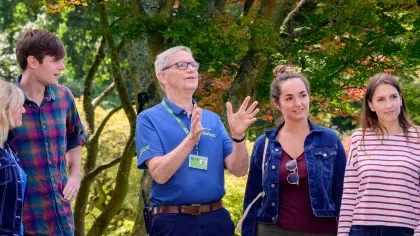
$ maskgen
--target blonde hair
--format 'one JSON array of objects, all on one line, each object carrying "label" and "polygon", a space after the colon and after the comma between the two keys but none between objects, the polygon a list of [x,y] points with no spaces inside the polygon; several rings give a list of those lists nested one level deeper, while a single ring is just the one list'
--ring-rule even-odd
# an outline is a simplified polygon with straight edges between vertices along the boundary
[{"label": "blonde hair", "polygon": [[24,95],[21,89],[9,82],[3,81],[5,80],[0,80],[0,147],[4,149],[4,144],[7,140],[9,129],[15,125],[14,122],[13,116],[11,111],[17,110],[23,105],[24,101]]},{"label": "blonde hair", "polygon": [[[155,73],[157,78],[159,72],[161,72],[164,68],[168,66],[168,58],[174,54],[180,51],[184,51],[190,53],[192,56],[192,52],[190,48],[183,46],[177,46],[168,49],[156,56],[156,59],[154,63],[155,69]],[[159,81],[160,86],[165,92],[165,89],[162,84],[161,85]]]}]

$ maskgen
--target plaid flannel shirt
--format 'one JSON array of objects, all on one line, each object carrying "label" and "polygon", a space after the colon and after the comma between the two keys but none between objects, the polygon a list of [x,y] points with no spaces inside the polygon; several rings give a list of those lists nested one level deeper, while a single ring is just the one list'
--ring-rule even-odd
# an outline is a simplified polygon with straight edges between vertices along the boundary
[{"label": "plaid flannel shirt", "polygon": [[[63,191],[67,182],[66,165],[66,152],[71,149],[79,145],[84,145],[87,139],[79,116],[76,108],[73,96],[70,90],[66,87],[60,85],[56,86],[47,86],[45,92],[44,98],[39,108],[35,102],[25,98],[24,107],[27,111],[23,116],[23,125],[13,130],[18,138],[13,141],[12,145],[19,154],[22,168],[24,169],[27,175],[27,187],[23,211],[23,223],[26,234],[61,235],[72,235],[74,228],[74,222],[70,202],[63,198]],[[20,75],[17,80],[20,81]]]}]

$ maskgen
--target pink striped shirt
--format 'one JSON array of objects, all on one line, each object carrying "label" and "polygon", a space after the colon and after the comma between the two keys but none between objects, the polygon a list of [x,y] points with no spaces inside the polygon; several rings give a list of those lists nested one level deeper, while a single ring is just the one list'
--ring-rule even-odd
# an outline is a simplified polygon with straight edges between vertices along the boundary
[{"label": "pink striped shirt", "polygon": [[338,235],[341,236],[349,235],[350,229],[352,225],[375,225],[405,227],[415,229],[415,235],[420,235],[420,191],[419,184],[420,162],[420,138],[414,128],[410,128],[408,140],[403,134],[382,137],[377,135],[369,130],[366,131],[364,141],[362,141],[362,129],[357,130],[351,137],[350,146],[344,182],[343,195],[338,228]]}]

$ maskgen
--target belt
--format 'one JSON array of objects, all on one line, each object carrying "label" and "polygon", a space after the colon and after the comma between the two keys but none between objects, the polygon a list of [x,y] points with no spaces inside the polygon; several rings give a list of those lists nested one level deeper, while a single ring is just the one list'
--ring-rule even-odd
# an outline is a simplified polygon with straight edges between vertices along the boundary
[{"label": "belt", "polygon": [[222,202],[221,200],[219,201],[214,203],[203,205],[197,204],[181,206],[160,206],[154,207],[152,211],[152,215],[155,215],[161,213],[176,213],[194,215],[199,215],[199,214],[208,212],[220,209],[224,207]]}]

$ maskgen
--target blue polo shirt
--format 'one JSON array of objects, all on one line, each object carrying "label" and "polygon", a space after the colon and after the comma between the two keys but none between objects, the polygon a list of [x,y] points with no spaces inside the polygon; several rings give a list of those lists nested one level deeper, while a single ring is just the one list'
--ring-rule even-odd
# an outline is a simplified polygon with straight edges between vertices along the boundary
[{"label": "blue polo shirt", "polygon": [[[165,184],[159,184],[153,181],[151,189],[151,201],[153,206],[176,205],[206,204],[218,201],[225,195],[224,180],[224,158],[232,153],[232,143],[220,118],[216,113],[203,109],[202,116],[202,126],[204,130],[200,138],[198,145],[199,155],[204,156],[208,158],[208,163],[207,170],[194,169],[189,167],[189,158],[187,157],[183,164]],[[145,161],[157,156],[163,156],[173,150],[186,138],[186,134],[174,117],[160,104],[157,105],[140,113],[137,118],[136,137],[136,145],[138,164],[138,169],[146,169]],[[165,97],[165,101],[173,111],[176,116],[182,121],[188,129],[191,124],[191,117],[187,115],[187,112],[170,101]],[[196,154],[194,147],[190,154]]]}]

